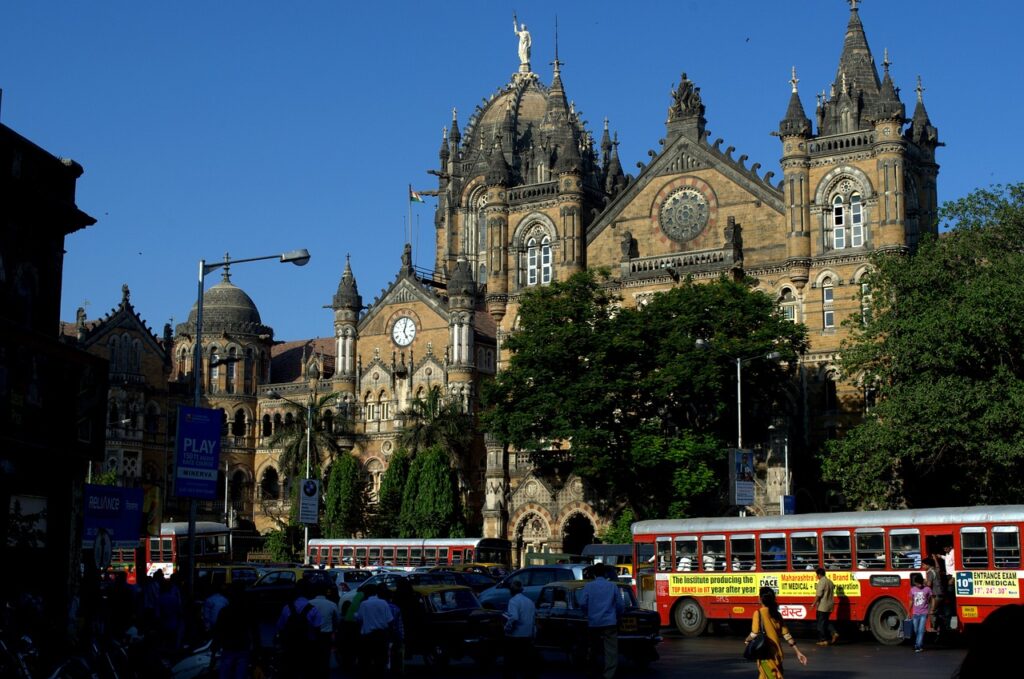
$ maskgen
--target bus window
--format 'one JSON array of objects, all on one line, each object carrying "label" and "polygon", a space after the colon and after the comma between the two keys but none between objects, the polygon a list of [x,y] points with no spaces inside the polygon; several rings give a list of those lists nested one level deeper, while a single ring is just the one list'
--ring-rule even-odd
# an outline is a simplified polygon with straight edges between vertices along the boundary
[{"label": "bus window", "polygon": [[395,547],[383,547],[382,550],[382,558],[384,559],[385,565],[395,565]]},{"label": "bus window", "polygon": [[706,536],[701,539],[702,557],[702,571],[721,571],[725,570],[725,540],[724,536]]},{"label": "bus window", "polygon": [[346,565],[362,565],[360,564],[353,564],[353,547],[342,547],[342,563]]},{"label": "bus window", "polygon": [[370,547],[368,550],[368,557],[369,563],[374,564],[380,564],[381,560],[381,547]]},{"label": "bus window", "polygon": [[467,548],[465,554],[465,563],[472,563],[475,558],[475,554],[473,548]]},{"label": "bus window", "polygon": [[437,555],[437,564],[448,564],[448,548],[438,548]]},{"label": "bus window", "polygon": [[695,569],[694,564],[697,552],[697,540],[696,536],[683,536],[675,538],[675,571],[688,572]]},{"label": "bus window", "polygon": [[421,565],[422,559],[422,549],[418,547],[410,548],[409,564],[412,566],[417,566]]},{"label": "bus window", "polygon": [[785,535],[781,533],[777,534],[762,534],[760,538],[761,562],[762,569],[767,570],[785,570],[787,567],[787,556]]},{"label": "bus window", "polygon": [[886,568],[885,557],[884,534],[881,530],[872,529],[863,530],[857,529],[856,534],[856,554],[858,569],[882,569]]},{"label": "bus window", "polygon": [[847,570],[852,568],[851,541],[849,532],[824,532],[822,538],[824,557],[824,567],[828,570]]},{"label": "bus window", "polygon": [[999,569],[1018,569],[1021,563],[1019,534],[1017,526],[995,526],[993,530],[993,542],[995,567]]},{"label": "bus window", "polygon": [[895,529],[890,531],[890,550],[892,567],[898,569],[921,569],[921,560],[920,535],[917,529]]},{"label": "bus window", "polygon": [[732,570],[737,571],[748,571],[754,569],[755,561],[755,544],[753,535],[734,535],[730,537]]},{"label": "bus window", "polygon": [[330,557],[331,565],[336,566],[341,563],[341,551],[340,547],[331,547],[330,550]]},{"label": "bus window", "polygon": [[427,565],[437,565],[437,548],[424,548],[423,552],[425,560]]},{"label": "bus window", "polygon": [[360,566],[368,565],[366,559],[367,553],[367,549],[364,547],[357,547],[355,550],[355,556],[356,564]]},{"label": "bus window", "polygon": [[155,562],[162,561],[161,555],[160,542],[161,542],[159,538],[150,538],[149,543],[150,561]]},{"label": "bus window", "polygon": [[656,537],[656,570],[664,572],[672,569],[670,565],[672,560],[671,547],[672,547],[671,538],[667,537]]},{"label": "bus window", "polygon": [[817,535],[812,532],[791,533],[790,539],[793,565],[794,570],[814,570],[819,566],[818,547]]},{"label": "bus window", "polygon": [[961,529],[961,559],[965,569],[983,569],[988,567],[988,551],[985,528],[981,527],[966,527]]}]

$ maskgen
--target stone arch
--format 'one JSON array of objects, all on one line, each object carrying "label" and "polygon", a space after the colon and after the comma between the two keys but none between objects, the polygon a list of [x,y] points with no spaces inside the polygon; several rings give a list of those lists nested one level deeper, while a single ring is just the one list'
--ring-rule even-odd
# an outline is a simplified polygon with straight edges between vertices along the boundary
[{"label": "stone arch", "polygon": [[814,203],[819,206],[828,207],[829,198],[841,181],[848,179],[859,184],[863,200],[867,201],[875,198],[875,191],[869,177],[861,170],[852,166],[840,166],[827,173],[818,183],[815,194]]},{"label": "stone arch", "polygon": [[558,239],[558,232],[556,224],[545,214],[538,212],[531,212],[519,221],[512,237],[512,249],[521,253],[525,248],[525,244],[530,236],[535,236],[539,240],[545,235],[550,237],[552,244]]},{"label": "stone arch", "polygon": [[278,500],[282,499],[282,487],[281,478],[277,468],[272,465],[269,465],[263,469],[260,477],[259,494],[260,498],[266,500]]},{"label": "stone arch", "polygon": [[[562,543],[562,550],[568,553],[579,554],[584,546],[593,542],[601,523],[593,509],[589,504],[581,501],[576,501],[565,506],[560,513],[558,525]],[[587,525],[580,523],[581,518]]]},{"label": "stone arch", "polygon": [[815,278],[813,287],[820,288],[826,278],[831,278],[831,283],[835,288],[839,285],[841,280],[838,274],[834,271],[830,269],[825,269],[820,271]]},{"label": "stone arch", "polygon": [[553,516],[547,508],[535,503],[527,503],[517,509],[509,523],[511,528],[510,537],[513,544],[513,564],[523,564],[525,553],[530,552],[558,551],[561,547],[560,542],[554,543],[556,536],[552,529],[556,524]]},{"label": "stone arch", "polygon": [[380,459],[376,457],[369,457],[363,466],[363,472],[366,482],[366,490],[370,504],[377,504],[379,501],[379,494],[382,477],[387,465]]}]

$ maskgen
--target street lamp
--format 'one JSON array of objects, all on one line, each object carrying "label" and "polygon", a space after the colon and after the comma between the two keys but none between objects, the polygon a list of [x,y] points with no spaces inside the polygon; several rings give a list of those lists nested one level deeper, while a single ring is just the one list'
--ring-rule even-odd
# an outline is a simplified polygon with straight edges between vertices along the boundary
[{"label": "street lamp", "polygon": [[[312,410],[313,402],[311,397],[306,406],[307,413],[306,420],[306,454],[305,477],[308,480],[311,470],[311,438]],[[304,526],[304,563],[309,563],[309,531],[308,522]],[[301,408],[302,405],[292,400],[285,397],[276,391],[269,391],[267,396],[276,400],[282,400],[295,406]]]},{"label": "street lamp", "polygon": [[[204,258],[199,261],[198,285],[193,374],[195,380],[193,405],[197,408],[201,407],[202,379],[202,336],[204,288],[206,274],[223,267],[241,263],[277,259],[282,263],[291,263],[297,266],[303,266],[310,261],[310,253],[305,248],[274,255],[240,259],[231,259],[229,254],[225,253],[223,261],[208,264]],[[188,542],[189,570],[187,584],[189,599],[194,595],[194,576],[195,536],[197,505],[194,496],[189,503]]]}]

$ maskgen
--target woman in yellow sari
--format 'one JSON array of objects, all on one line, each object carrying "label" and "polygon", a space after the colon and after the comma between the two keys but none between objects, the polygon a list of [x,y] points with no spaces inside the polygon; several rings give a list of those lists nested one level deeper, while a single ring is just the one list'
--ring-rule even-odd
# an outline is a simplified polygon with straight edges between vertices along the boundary
[{"label": "woman in yellow sari", "polygon": [[758,668],[758,679],[783,679],[783,660],[782,641],[785,640],[788,645],[793,648],[800,663],[806,666],[808,658],[798,649],[795,641],[784,624],[780,613],[774,590],[768,587],[760,587],[759,596],[762,607],[754,614],[752,622],[752,630],[744,642],[749,643],[761,629],[762,623],[771,652],[770,658],[757,660]]}]

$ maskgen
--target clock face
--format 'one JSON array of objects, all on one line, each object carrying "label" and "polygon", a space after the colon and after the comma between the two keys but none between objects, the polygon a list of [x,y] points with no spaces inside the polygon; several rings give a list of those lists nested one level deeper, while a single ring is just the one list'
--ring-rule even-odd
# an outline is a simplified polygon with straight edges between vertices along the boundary
[{"label": "clock face", "polygon": [[707,200],[701,192],[692,188],[684,188],[669,196],[661,207],[659,218],[662,231],[676,242],[685,242],[694,238],[703,231],[708,222],[709,214],[709,208]]},{"label": "clock face", "polygon": [[392,337],[394,342],[400,346],[407,346],[412,343],[416,333],[416,326],[414,321],[410,317],[404,316],[398,319],[395,323],[392,330]]}]

